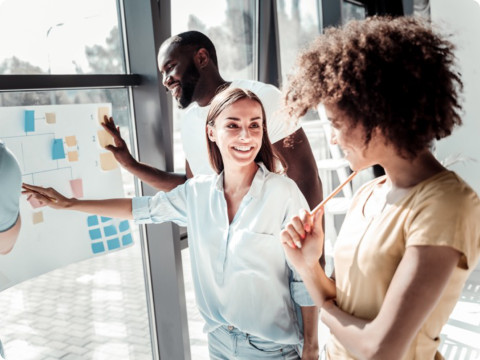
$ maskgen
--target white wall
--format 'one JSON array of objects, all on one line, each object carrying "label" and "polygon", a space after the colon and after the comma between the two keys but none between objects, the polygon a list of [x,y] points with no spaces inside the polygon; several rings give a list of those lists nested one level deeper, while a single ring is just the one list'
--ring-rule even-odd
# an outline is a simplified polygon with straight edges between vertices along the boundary
[{"label": "white wall", "polygon": [[454,164],[451,169],[455,171],[473,187],[476,192],[480,195],[480,0],[431,0],[431,14],[433,22],[454,35],[451,39],[457,47],[456,53],[464,87],[464,108],[463,125],[455,130],[451,136],[437,143],[437,155],[439,159],[444,159],[450,155],[461,154],[478,160]]}]

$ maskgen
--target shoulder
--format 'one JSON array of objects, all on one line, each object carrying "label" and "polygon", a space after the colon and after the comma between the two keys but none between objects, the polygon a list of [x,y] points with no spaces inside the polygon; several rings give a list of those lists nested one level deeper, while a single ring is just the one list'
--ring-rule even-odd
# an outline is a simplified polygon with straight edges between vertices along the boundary
[{"label": "shoulder", "polygon": [[300,191],[296,183],[290,178],[284,174],[279,174],[271,172],[267,172],[265,176],[265,186],[272,188],[279,194],[283,194],[282,196],[290,195],[300,193]]},{"label": "shoulder", "polygon": [[480,201],[477,194],[475,192],[464,180],[455,173],[451,171],[445,171],[436,175],[435,175],[430,179],[419,185],[419,186],[415,195],[415,201],[419,204],[427,202],[439,206],[444,205],[451,209],[456,208],[459,210],[473,210],[480,207]]},{"label": "shoulder", "polygon": [[14,176],[21,173],[18,163],[15,157],[5,146],[1,141],[0,144],[0,172],[1,174],[0,179],[9,176]]}]

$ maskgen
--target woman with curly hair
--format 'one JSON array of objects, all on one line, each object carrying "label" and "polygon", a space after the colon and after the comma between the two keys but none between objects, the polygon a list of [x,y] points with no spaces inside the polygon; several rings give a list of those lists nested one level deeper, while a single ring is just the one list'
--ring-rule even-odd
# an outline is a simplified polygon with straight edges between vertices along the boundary
[{"label": "woman with curly hair", "polygon": [[438,349],[442,326],[446,323],[467,278],[478,262],[480,251],[480,201],[476,193],[455,173],[444,168],[430,152],[432,142],[450,135],[455,125],[461,125],[459,94],[462,89],[462,83],[454,66],[453,45],[434,32],[431,25],[415,18],[375,18],[352,22],[343,27],[328,30],[298,58],[298,68],[285,92],[286,105],[291,115],[301,116],[309,109],[323,104],[332,127],[331,141],[341,147],[352,169],[357,171],[379,163],[387,174],[364,185],[355,196],[338,237],[334,252],[334,273],[329,278],[318,263],[324,239],[321,214],[314,217],[307,212],[293,218],[281,235],[287,257],[299,272],[316,304],[322,308],[321,320],[330,328],[331,337],[326,346],[327,359],[442,359]]}]

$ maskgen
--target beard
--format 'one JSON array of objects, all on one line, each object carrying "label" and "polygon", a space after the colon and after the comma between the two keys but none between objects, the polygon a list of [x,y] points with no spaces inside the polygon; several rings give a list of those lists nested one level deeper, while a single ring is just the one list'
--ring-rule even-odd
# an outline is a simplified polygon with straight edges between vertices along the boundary
[{"label": "beard", "polygon": [[179,99],[177,100],[178,108],[183,109],[187,107],[192,103],[193,99],[193,95],[197,85],[200,76],[199,72],[195,66],[194,62],[192,61],[185,71],[181,81],[181,94]]}]

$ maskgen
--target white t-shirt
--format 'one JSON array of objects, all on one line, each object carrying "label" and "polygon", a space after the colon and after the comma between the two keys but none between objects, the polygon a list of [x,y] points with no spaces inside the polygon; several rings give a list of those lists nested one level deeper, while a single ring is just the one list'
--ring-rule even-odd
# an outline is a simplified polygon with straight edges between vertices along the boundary
[{"label": "white t-shirt", "polygon": [[[186,111],[183,117],[181,127],[181,135],[185,156],[194,175],[204,175],[213,174],[214,172],[209,163],[205,128],[207,115],[209,110],[209,106],[201,107],[194,103]],[[230,87],[240,88],[249,90],[256,94],[261,100],[265,110],[267,121],[267,127],[269,138],[272,144],[295,132],[298,128],[280,118],[276,113],[280,109],[281,101],[281,92],[275,86],[251,80],[235,80],[231,83]]]}]

